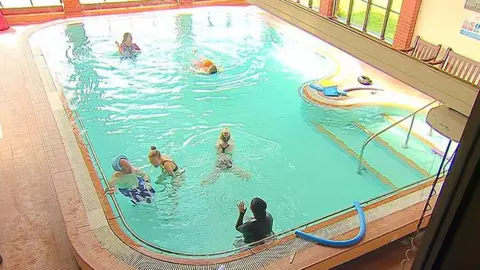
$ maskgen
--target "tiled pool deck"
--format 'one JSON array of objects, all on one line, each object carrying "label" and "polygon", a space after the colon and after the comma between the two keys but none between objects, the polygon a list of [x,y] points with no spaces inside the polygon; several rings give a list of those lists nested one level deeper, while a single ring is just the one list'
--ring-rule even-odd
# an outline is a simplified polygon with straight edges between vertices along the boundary
[{"label": "tiled pool deck", "polygon": [[[230,269],[302,269],[314,265],[324,269],[349,260],[412,232],[424,205],[423,201],[428,193],[428,182],[378,202],[373,202],[365,207],[368,224],[366,236],[358,246],[345,249],[336,249],[317,246],[290,235],[269,245],[245,252],[224,259],[210,260],[182,259],[152,252],[135,244],[124,235],[116,235],[113,230],[118,222],[114,219],[108,220],[109,213],[105,214],[101,204],[106,200],[98,196],[92,177],[92,165],[84,161],[82,154],[82,145],[76,138],[61,99],[40,53],[28,47],[27,38],[37,28],[33,26],[25,28],[16,28],[17,32],[0,36],[0,174],[0,206],[5,209],[0,212],[0,251],[5,259],[1,269],[78,269],[75,256],[83,268],[104,269],[217,269],[220,264],[225,264]],[[358,222],[354,212],[350,211],[306,229],[317,235],[338,239],[347,238],[355,234]]]},{"label": "tiled pool deck", "polygon": [[62,181],[73,184],[72,170],[67,158],[60,134],[46,95],[39,77],[30,75],[37,73],[31,57],[26,57],[22,47],[15,47],[15,43],[6,44],[2,43],[0,47],[0,123],[2,132],[0,136],[0,208],[0,252],[4,259],[1,269],[78,269],[64,222],[64,214],[61,209],[61,191],[56,183]]}]

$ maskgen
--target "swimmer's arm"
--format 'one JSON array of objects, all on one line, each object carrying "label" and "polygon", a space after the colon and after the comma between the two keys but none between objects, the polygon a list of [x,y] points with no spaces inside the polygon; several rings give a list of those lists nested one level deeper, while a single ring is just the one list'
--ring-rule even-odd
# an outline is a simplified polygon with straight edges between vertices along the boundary
[{"label": "swimmer's arm", "polygon": [[218,142],[215,146],[216,150],[218,154],[222,153],[222,149],[219,143]]},{"label": "swimmer's arm", "polygon": [[136,174],[142,177],[146,182],[150,182],[150,178],[148,174],[147,174],[141,170],[135,168],[135,170]]},{"label": "swimmer's arm", "polygon": [[235,143],[232,141],[233,142],[229,142],[228,152],[231,153],[234,151],[235,147]]},{"label": "swimmer's arm", "polygon": [[236,230],[243,233],[243,228],[244,226],[243,221],[245,214],[245,212],[240,212],[238,218],[237,217],[236,227],[235,225]]},{"label": "swimmer's arm", "polygon": [[117,40],[116,43],[118,50],[119,54],[123,56],[124,54],[121,44],[117,43],[119,42]]},{"label": "swimmer's arm", "polygon": [[109,181],[109,186],[111,187],[115,187],[116,185],[116,183],[120,176],[119,177],[119,172],[114,172],[114,173]]},{"label": "swimmer's arm", "polygon": [[173,164],[172,166],[173,163],[172,162],[168,162],[169,164],[169,165],[164,167],[164,172],[168,175],[172,177],[176,177],[175,173],[172,168]]},{"label": "swimmer's arm", "polygon": [[108,183],[109,183],[109,188],[110,186],[109,190],[106,191],[111,194],[112,193],[115,191],[116,187],[116,183],[119,178],[119,173],[117,172],[115,172],[112,176]]}]

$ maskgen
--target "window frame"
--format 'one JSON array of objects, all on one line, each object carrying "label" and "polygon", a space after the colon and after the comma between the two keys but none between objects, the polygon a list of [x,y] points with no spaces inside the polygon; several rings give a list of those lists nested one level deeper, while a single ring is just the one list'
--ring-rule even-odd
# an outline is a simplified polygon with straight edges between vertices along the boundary
[{"label": "window frame", "polygon": [[[352,25],[351,22],[355,0],[349,0],[348,9],[345,19],[338,20],[348,25],[356,28],[372,36],[378,37],[382,40],[390,43],[390,40],[386,40],[385,38],[389,20],[391,13],[396,14],[400,16],[400,12],[396,11],[392,9],[393,1],[395,0],[388,0],[386,7],[373,3],[373,0],[356,0],[366,2],[367,6],[366,5],[365,16],[363,20],[363,26],[359,27]],[[372,6],[385,10],[385,14],[382,25],[381,29],[380,36],[369,33],[367,28]],[[334,7],[334,13],[336,18],[338,19],[337,15],[341,0],[335,0]]]},{"label": "window frame", "polygon": [[[318,2],[318,7],[316,6],[314,6],[314,2],[317,2],[314,0],[304,0],[306,1],[298,0],[289,0],[291,1],[299,4],[306,8],[319,12],[320,10],[320,4],[322,0],[317,0]],[[301,2],[303,2],[308,2],[305,4]]]},{"label": "window frame", "polygon": [[7,9],[24,8],[31,8],[40,7],[57,6],[63,6],[63,0],[55,0],[59,3],[58,4],[52,5],[35,5],[33,0],[29,0],[30,6],[20,6],[22,5],[16,6],[11,6],[5,7],[2,2],[2,0],[0,0],[0,8],[3,9]]}]

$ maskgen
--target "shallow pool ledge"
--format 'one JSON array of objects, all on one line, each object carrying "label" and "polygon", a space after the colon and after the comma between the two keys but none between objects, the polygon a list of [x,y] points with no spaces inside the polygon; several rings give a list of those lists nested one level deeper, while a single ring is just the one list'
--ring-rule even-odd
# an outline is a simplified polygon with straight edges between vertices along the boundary
[{"label": "shallow pool ledge", "polygon": [[[355,258],[397,239],[414,232],[430,186],[432,181],[426,181],[367,204],[363,206],[368,223],[365,238],[357,245],[344,249],[335,249],[318,246],[295,237],[292,233],[271,243],[264,245],[233,255],[220,258],[182,258],[167,254],[161,254],[146,249],[138,244],[124,232],[102,191],[101,185],[86,147],[84,144],[67,103],[52,78],[38,48],[28,46],[28,37],[42,27],[36,27],[23,34],[18,46],[23,51],[25,58],[25,78],[34,86],[29,88],[29,92],[35,99],[35,107],[49,109],[55,120],[58,129],[47,131],[61,138],[56,146],[51,148],[48,161],[57,196],[69,238],[77,260],[82,269],[136,269],[145,267],[164,269],[204,269],[207,264],[214,270],[223,264],[229,269],[277,269],[304,269],[312,266],[330,268]],[[356,234],[358,223],[354,209],[307,227],[304,231],[323,237],[342,240]],[[55,173],[53,169],[62,167],[61,171]]]}]

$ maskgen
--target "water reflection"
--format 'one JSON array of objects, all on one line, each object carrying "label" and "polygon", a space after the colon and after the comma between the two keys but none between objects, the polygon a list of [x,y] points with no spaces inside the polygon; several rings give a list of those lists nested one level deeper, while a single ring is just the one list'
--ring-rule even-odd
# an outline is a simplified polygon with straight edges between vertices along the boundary
[{"label": "water reflection", "polygon": [[70,84],[70,90],[80,90],[82,93],[87,94],[98,88],[99,82],[99,76],[95,69],[95,57],[93,57],[91,44],[86,34],[83,22],[76,24],[70,24],[66,26],[65,33],[68,39],[68,48],[66,52],[66,57],[68,62],[74,69],[69,78],[69,82],[73,82],[73,85]]}]

